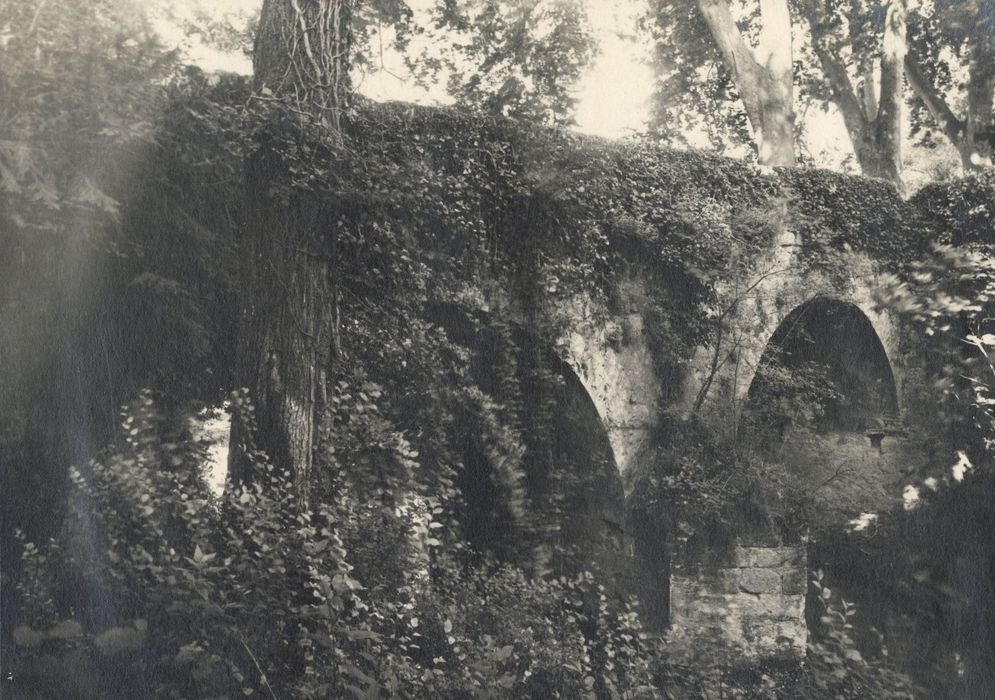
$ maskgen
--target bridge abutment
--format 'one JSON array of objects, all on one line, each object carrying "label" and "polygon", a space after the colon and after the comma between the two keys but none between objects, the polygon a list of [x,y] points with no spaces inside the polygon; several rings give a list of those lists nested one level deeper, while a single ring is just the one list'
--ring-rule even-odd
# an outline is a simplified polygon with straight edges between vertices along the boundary
[{"label": "bridge abutment", "polygon": [[720,557],[713,553],[674,565],[670,585],[670,614],[673,638],[685,638],[700,649],[732,649],[747,658],[801,659],[806,649],[805,595],[807,584],[806,548],[802,545],[765,544],[754,542],[735,545]]}]

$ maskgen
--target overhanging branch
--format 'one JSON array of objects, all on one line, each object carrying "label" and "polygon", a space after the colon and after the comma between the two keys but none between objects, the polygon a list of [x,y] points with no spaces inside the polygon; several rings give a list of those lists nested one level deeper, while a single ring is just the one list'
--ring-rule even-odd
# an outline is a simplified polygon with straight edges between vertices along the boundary
[{"label": "overhanging branch", "polygon": [[934,120],[951,142],[958,145],[962,139],[964,131],[964,123],[959,120],[922,70],[919,64],[911,54],[907,54],[904,62],[905,74],[914,92],[924,103]]}]

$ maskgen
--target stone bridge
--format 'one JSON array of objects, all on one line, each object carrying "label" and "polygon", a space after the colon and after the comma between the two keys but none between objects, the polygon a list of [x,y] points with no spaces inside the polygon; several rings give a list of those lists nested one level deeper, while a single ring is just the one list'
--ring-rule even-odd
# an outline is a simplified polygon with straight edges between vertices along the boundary
[{"label": "stone bridge", "polygon": [[[901,328],[892,314],[876,305],[874,295],[884,276],[877,263],[861,253],[843,253],[849,279],[839,280],[802,265],[796,259],[800,245],[789,232],[779,241],[767,259],[758,262],[750,279],[731,280],[724,285],[735,290],[736,306],[727,323],[733,337],[725,339],[721,346],[699,347],[691,361],[686,381],[677,391],[681,408],[689,413],[700,398],[699,411],[709,418],[728,424],[737,421],[758,368],[775,333],[809,306],[818,307],[822,299],[856,310],[872,332],[888,368],[900,411],[907,361],[901,350]],[[637,301],[642,294],[639,279],[630,279],[622,287],[627,306],[625,313],[612,315],[578,305],[570,311],[578,321],[565,343],[568,362],[589,395],[605,426],[623,482],[630,473],[665,408],[661,403],[661,391],[645,333],[645,322]],[[826,310],[814,308],[816,315]]]},{"label": "stone bridge", "polygon": [[[801,262],[801,244],[794,233],[786,229],[745,274],[721,282],[720,296],[729,305],[719,311],[723,325],[711,344],[699,347],[688,362],[681,387],[664,387],[656,373],[647,331],[646,287],[636,273],[622,282],[620,311],[612,312],[581,300],[564,312],[570,317],[571,332],[560,342],[567,360],[607,438],[626,500],[632,497],[637,466],[653,446],[654,432],[666,410],[695,415],[719,431],[736,431],[757,387],[758,372],[771,361],[772,354],[802,329],[811,347],[824,347],[818,360],[877,402],[872,408],[844,407],[837,426],[814,437],[785,437],[788,464],[812,488],[816,499],[841,525],[861,513],[898,504],[902,480],[921,458],[904,434],[901,417],[910,362],[897,318],[875,304],[874,296],[886,272],[863,252],[841,252],[831,272]],[[628,534],[624,550],[630,562],[615,566],[621,578],[627,576],[653,619],[677,633],[733,644],[747,654],[803,655],[806,643],[805,608],[808,568],[804,542],[787,543],[743,532],[736,545],[721,552],[684,556],[668,532],[668,549],[642,548]],[[637,561],[648,556],[669,559],[657,562]],[[804,355],[807,346],[799,345],[794,353]]]}]

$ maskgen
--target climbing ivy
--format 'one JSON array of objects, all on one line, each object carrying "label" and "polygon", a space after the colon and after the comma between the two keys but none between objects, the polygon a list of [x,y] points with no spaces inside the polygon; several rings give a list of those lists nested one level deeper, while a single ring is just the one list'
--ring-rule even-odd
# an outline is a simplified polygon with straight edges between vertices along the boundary
[{"label": "climbing ivy", "polygon": [[912,200],[913,205],[923,218],[927,226],[938,234],[937,242],[958,245],[974,243],[995,243],[995,171],[989,169],[974,173],[962,179],[931,184],[916,193]]},{"label": "climbing ivy", "polygon": [[[360,103],[349,116],[341,143],[327,143],[305,118],[253,98],[244,81],[188,72],[174,79],[144,155],[149,165],[99,183],[121,203],[114,244],[104,254],[107,337],[128,361],[126,377],[96,404],[116,406],[140,385],[153,389],[141,410],[152,421],[153,405],[167,407],[174,428],[185,402],[215,400],[231,382],[225,359],[233,356],[236,251],[245,214],[243,165],[262,147],[274,155],[268,183],[274,203],[316,202],[320,249],[303,253],[326,257],[337,285],[342,357],[328,371],[313,502],[327,505],[328,533],[313,525],[292,545],[301,571],[317,547],[337,553],[315,577],[363,621],[346,624],[315,599],[274,604],[308,643],[287,659],[266,628],[255,634],[275,666],[312,669],[311,660],[335,655],[323,642],[341,637],[368,653],[361,665],[335,666],[333,679],[297,679],[316,695],[339,690],[358,678],[364,690],[414,683],[430,691],[450,683],[443,669],[457,666],[464,675],[450,689],[457,697],[498,674],[509,693],[537,686],[578,696],[647,681],[636,623],[625,606],[609,606],[598,583],[575,571],[558,581],[526,532],[556,532],[570,507],[565,496],[597,483],[553,460],[556,407],[550,399],[563,385],[555,349],[573,321],[563,310],[582,298],[608,314],[624,310],[623,283],[630,274],[646,282],[643,315],[657,374],[667,389],[681,386],[690,353],[720,327],[729,304],[721,283],[755,265],[786,228],[800,235],[807,264],[837,272],[835,251],[853,248],[899,270],[931,241],[966,225],[981,238],[992,220],[970,184],[929,191],[906,203],[888,185],[816,171],[771,171],[701,153],[673,151],[642,140],[611,142],[456,109]],[[747,521],[770,519],[776,508],[779,529],[797,532],[802,499],[793,491],[756,488],[782,481],[776,465],[731,456],[701,425],[680,424],[670,414],[658,434],[660,471],[639,475],[649,487],[640,505],[660,516],[665,491],[686,495],[686,511],[702,517],[661,526],[705,532],[719,518],[731,531],[745,521],[727,517],[733,499]],[[109,622],[142,638],[145,610],[175,595],[175,580],[190,578],[189,600],[230,596],[225,569],[205,557],[226,548],[247,591],[258,583],[248,551],[264,543],[216,542],[196,548],[205,523],[193,518],[194,534],[152,531],[148,540],[165,554],[152,563],[124,537],[109,550],[84,551],[76,566],[149,577],[159,598],[150,604],[137,585],[125,586],[128,614]],[[132,483],[136,463],[146,478],[173,454],[150,427],[142,442],[111,449],[75,480],[79,490],[113,488],[122,513],[142,513],[144,498],[160,497],[185,526],[185,499],[210,500],[196,483],[178,496],[167,482]],[[237,688],[247,676],[260,691],[268,680],[248,653],[229,669],[199,642],[229,646],[241,626],[210,627],[161,643],[162,663],[192,667],[185,692]],[[483,600],[500,602],[498,609],[535,610],[535,620],[571,601],[561,629],[528,629],[533,649],[515,645],[527,622],[480,626],[464,614]],[[56,640],[63,611],[46,599],[24,633],[40,645]],[[255,600],[261,615],[297,576],[269,553],[273,577]],[[244,509],[203,516],[214,523],[235,519],[222,536],[237,539]],[[294,516],[278,490],[267,507],[280,518]],[[424,594],[424,580],[452,584],[445,597]],[[246,535],[280,542],[280,528],[254,532],[246,525]],[[250,410],[250,398],[234,393],[235,410]],[[280,680],[291,694],[297,687],[290,671]],[[32,548],[25,567],[41,570]],[[256,455],[257,467],[270,471],[265,455]],[[182,450],[181,462],[197,462],[197,456]]]}]

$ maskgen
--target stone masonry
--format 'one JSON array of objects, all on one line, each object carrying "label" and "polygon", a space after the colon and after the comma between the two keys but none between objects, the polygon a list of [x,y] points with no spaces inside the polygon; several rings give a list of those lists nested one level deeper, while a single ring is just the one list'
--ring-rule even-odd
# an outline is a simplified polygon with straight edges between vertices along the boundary
[{"label": "stone masonry", "polygon": [[709,641],[724,649],[733,648],[748,657],[769,657],[798,658],[804,655],[807,635],[804,614],[807,579],[805,546],[736,546],[724,561],[675,565],[671,580],[671,622],[675,633],[700,641]]},{"label": "stone masonry", "polygon": [[[626,499],[632,495],[634,476],[654,444],[654,433],[666,411],[696,417],[715,431],[737,429],[756,373],[774,333],[799,309],[816,300],[829,299],[862,314],[880,345],[896,395],[898,415],[903,410],[906,377],[914,358],[904,349],[899,321],[874,303],[873,290],[881,285],[885,268],[862,252],[841,251],[839,265],[828,271],[802,264],[800,238],[786,229],[767,253],[739,278],[728,280],[722,288],[736,299],[724,334],[701,345],[688,360],[683,378],[669,378],[681,384],[664,386],[658,374],[650,341],[653,300],[638,267],[628,271],[612,302],[584,298],[550,311],[568,329],[558,343],[564,358],[588,394],[607,433]],[[638,555],[646,565],[631,564],[632,580],[638,580],[640,603],[664,623],[669,621],[672,636],[684,636],[691,650],[737,647],[745,657],[803,658],[806,650],[805,596],[807,583],[806,548],[742,539],[730,551],[708,551],[696,561],[676,543],[662,543]],[[861,513],[893,505],[906,470],[920,465],[916,440],[888,434],[879,446],[860,432],[821,436],[820,441],[789,441],[783,452],[787,462],[810,484],[819,507],[828,510],[841,524]]]}]

